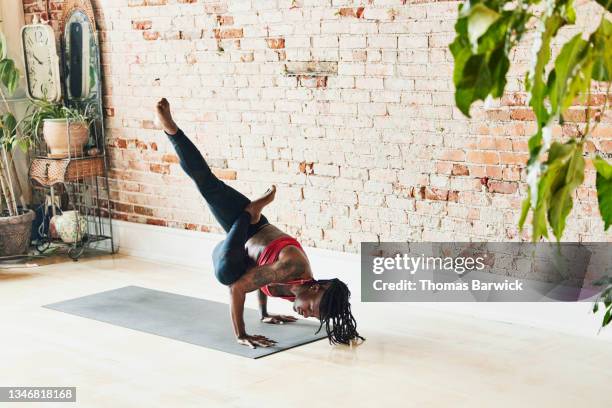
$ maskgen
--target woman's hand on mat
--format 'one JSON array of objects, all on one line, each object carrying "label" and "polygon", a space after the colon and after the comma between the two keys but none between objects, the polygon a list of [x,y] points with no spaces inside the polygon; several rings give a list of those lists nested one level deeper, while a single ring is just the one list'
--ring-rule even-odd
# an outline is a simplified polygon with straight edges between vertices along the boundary
[{"label": "woman's hand on mat", "polygon": [[267,315],[263,317],[262,316],[261,320],[263,323],[274,324],[281,324],[294,322],[298,320],[296,317],[287,315]]},{"label": "woman's hand on mat", "polygon": [[245,335],[237,337],[237,341],[239,344],[247,346],[254,349],[258,346],[261,347],[267,347],[275,345],[276,341],[273,340],[261,335],[249,335],[245,334]]}]

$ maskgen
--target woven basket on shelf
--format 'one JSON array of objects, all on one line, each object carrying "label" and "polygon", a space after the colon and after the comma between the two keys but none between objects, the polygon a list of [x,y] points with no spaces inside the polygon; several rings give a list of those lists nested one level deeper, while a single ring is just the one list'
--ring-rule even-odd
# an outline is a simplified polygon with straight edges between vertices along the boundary
[{"label": "woven basket on shelf", "polygon": [[75,160],[67,159],[50,159],[38,158],[33,160],[29,172],[30,178],[43,186],[51,186],[59,183],[68,182],[73,182],[96,176],[102,176],[104,172],[104,157],[93,157]]}]

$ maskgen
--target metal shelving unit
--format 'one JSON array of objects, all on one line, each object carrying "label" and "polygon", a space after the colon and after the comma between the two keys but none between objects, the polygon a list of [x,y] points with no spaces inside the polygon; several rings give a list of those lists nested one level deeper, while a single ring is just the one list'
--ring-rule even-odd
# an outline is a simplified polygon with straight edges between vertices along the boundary
[{"label": "metal shelving unit", "polygon": [[[38,251],[43,254],[52,246],[64,246],[68,248],[68,255],[73,259],[78,259],[87,247],[94,246],[104,241],[109,241],[111,253],[114,249],[112,226],[112,211],[109,198],[109,188],[107,164],[104,146],[104,136],[103,127],[97,127],[95,123],[90,126],[90,134],[89,141],[85,148],[86,152],[96,148],[96,154],[80,156],[71,151],[66,158],[48,158],[48,149],[44,142],[39,143],[34,152],[30,169],[30,176],[35,191],[44,198],[50,195],[53,211],[59,198],[59,208],[64,203],[63,210],[77,211],[75,222],[77,241],[72,243],[65,243],[52,234],[52,230],[45,231],[43,227],[39,234],[43,237],[36,245]],[[85,219],[85,227],[83,231],[81,218]],[[69,146],[71,140],[70,131],[68,133]]]},{"label": "metal shelving unit", "polygon": [[[42,238],[36,246],[39,253],[44,253],[52,247],[61,246],[68,249],[68,255],[76,261],[88,247],[99,248],[105,246],[112,254],[114,250],[112,218],[103,115],[101,73],[98,34],[91,5],[88,1],[72,0],[73,5],[67,8],[64,17],[64,29],[61,43],[62,91],[65,106],[87,112],[92,121],[89,125],[89,138],[82,153],[69,147],[67,157],[53,157],[42,139],[34,149],[30,171],[30,177],[37,192],[45,198],[50,195],[53,211],[55,211],[56,197],[60,197],[60,208],[62,203],[65,210],[76,211],[75,225],[77,238],[76,242],[66,243],[48,231],[43,231]],[[74,95],[74,84],[70,82],[70,75],[78,75],[78,95]],[[73,42],[68,37],[78,33],[84,39],[82,43]],[[73,146],[70,122],[67,130],[68,146]],[[75,51],[79,69],[75,70]],[[76,26],[80,31],[75,33],[70,32]],[[77,50],[70,49],[76,45],[80,46]],[[85,219],[84,226],[80,221]]]}]

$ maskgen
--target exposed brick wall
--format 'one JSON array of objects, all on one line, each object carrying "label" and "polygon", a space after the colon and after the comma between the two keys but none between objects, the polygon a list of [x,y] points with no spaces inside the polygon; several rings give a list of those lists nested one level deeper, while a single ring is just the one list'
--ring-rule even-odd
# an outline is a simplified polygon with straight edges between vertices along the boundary
[{"label": "exposed brick wall", "polygon": [[[278,185],[277,202],[265,212],[269,218],[308,245],[351,251],[357,250],[360,241],[393,240],[521,240],[516,227],[524,188],[527,140],[534,130],[533,116],[526,105],[521,79],[530,57],[529,45],[518,48],[513,58],[514,65],[507,96],[491,107],[476,106],[469,121],[453,106],[452,59],[447,47],[452,38],[457,2],[389,0],[350,1],[280,0],[235,1],[231,0],[94,0],[101,32],[105,83],[105,100],[113,195],[118,218],[130,221],[206,231],[220,231],[191,182],[185,177],[166,138],[153,124],[152,105],[163,95],[171,100],[178,123],[204,153],[218,175],[250,197],[264,191],[272,182]],[[589,164],[585,186],[579,189],[565,240],[611,240],[611,234],[604,234],[597,207],[593,168]],[[589,155],[596,150],[612,153],[612,119],[609,111],[588,146]],[[575,107],[557,134],[566,136],[575,131],[575,122],[583,119],[585,107]],[[580,4],[580,27],[599,21],[597,9]],[[37,1],[25,0],[26,14],[41,12]],[[61,9],[62,1],[50,1],[53,13]]]},{"label": "exposed brick wall", "polygon": [[63,13],[63,8],[64,0],[23,0],[24,11],[26,18],[26,23],[30,23],[33,16],[36,15],[40,21],[50,21],[51,25],[57,30],[59,29],[59,22]]}]

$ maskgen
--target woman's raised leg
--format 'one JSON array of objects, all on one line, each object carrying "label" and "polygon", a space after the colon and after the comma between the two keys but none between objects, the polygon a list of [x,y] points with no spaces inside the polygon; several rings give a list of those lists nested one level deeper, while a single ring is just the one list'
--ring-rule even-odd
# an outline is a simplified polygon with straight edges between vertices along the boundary
[{"label": "woman's raised leg", "polygon": [[[208,204],[213,214],[225,231],[229,232],[233,224],[245,210],[249,204],[254,205],[247,197],[218,179],[212,172],[210,168],[196,147],[178,127],[172,118],[168,101],[164,98],[157,105],[157,114],[164,130],[172,143],[179,158],[180,164],[183,169],[195,183],[200,192]],[[250,233],[257,230],[262,226],[268,223],[266,218],[257,214],[249,228]],[[269,200],[273,200],[273,191]],[[266,195],[260,199],[265,199]]]}]

